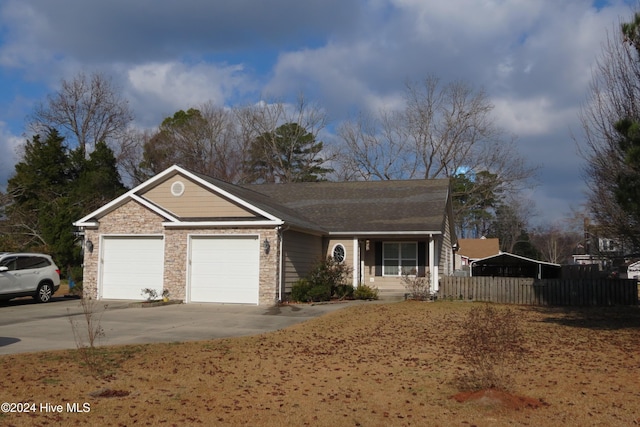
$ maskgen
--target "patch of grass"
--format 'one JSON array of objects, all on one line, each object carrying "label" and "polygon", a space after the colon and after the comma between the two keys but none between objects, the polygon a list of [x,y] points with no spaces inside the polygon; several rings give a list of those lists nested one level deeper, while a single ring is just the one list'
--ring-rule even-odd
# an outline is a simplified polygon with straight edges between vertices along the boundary
[{"label": "patch of grass", "polygon": [[52,354],[46,353],[44,354],[43,355],[43,359],[48,361],[55,362],[60,362],[65,360],[66,359],[62,356],[58,354]]},{"label": "patch of grass", "polygon": [[121,361],[123,361],[134,357],[136,354],[144,351],[144,346],[136,345],[130,345],[132,346],[119,347],[115,347],[112,349],[115,354],[117,354],[117,358]]}]

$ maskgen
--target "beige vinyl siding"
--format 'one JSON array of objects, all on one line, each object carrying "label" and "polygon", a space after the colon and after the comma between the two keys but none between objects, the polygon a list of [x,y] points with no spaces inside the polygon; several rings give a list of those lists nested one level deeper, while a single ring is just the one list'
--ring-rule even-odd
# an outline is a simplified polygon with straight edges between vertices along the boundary
[{"label": "beige vinyl siding", "polygon": [[[151,189],[143,193],[142,196],[179,217],[186,218],[251,218],[257,215],[240,206],[228,200],[213,193],[209,190],[180,175],[174,175]],[[184,183],[184,191],[182,195],[178,196],[173,195],[171,191],[171,186],[178,181]]]},{"label": "beige vinyl siding", "polygon": [[333,250],[336,245],[341,244],[345,249],[345,262],[349,264],[349,265],[353,264],[354,249],[353,246],[353,238],[327,238],[325,244],[325,256],[329,257],[333,255]]},{"label": "beige vinyl siding", "polygon": [[[334,248],[339,244],[343,246],[345,250],[345,256],[344,263],[349,266],[351,273],[355,270],[361,268],[358,266],[354,266],[354,242],[353,238],[325,238],[325,257],[332,257]],[[353,275],[350,273],[347,277],[347,284],[353,284]]]},{"label": "beige vinyl siding", "polygon": [[284,293],[290,293],[292,284],[301,278],[305,277],[312,267],[323,258],[323,252],[322,237],[290,230],[283,233],[283,280],[285,285]]},{"label": "beige vinyl siding", "polygon": [[450,227],[449,219],[448,215],[445,215],[444,233],[441,238],[439,271],[440,276],[445,275],[451,275],[453,270],[452,253],[452,249]]}]

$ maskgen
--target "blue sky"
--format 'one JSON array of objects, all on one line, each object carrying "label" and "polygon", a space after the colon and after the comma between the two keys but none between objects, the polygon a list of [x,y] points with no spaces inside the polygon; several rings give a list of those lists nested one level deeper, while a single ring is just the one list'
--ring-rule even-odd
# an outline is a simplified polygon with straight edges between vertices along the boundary
[{"label": "blue sky", "polygon": [[518,138],[519,151],[532,165],[540,167],[537,187],[525,195],[536,203],[539,223],[553,223],[583,203],[585,186],[581,173],[582,162],[571,134],[580,134],[578,112],[587,95],[592,68],[605,38],[634,13],[629,1],[549,0],[530,1],[512,0],[274,0],[267,2],[256,0],[134,0],[93,1],[81,0],[3,0],[0,4],[0,189],[5,185],[18,158],[16,152],[25,139],[25,120],[36,103],[58,88],[61,79],[71,79],[81,71],[99,71],[111,77],[133,108],[136,128],[152,128],[176,111],[209,102],[229,106],[257,102],[264,97],[287,99],[302,93],[325,108],[333,124],[355,111],[372,111],[397,105],[407,80],[418,80],[433,74],[444,81],[461,80],[479,89],[484,88],[494,106],[495,123]]}]

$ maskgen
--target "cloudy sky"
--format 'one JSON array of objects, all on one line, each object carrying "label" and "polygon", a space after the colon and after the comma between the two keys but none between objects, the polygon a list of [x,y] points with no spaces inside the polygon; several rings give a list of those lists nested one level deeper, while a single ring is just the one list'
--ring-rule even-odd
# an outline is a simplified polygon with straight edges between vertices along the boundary
[{"label": "cloudy sky", "polygon": [[555,222],[584,201],[580,159],[572,135],[580,132],[577,114],[586,97],[594,62],[600,53],[603,40],[618,28],[619,21],[631,18],[635,1],[611,0],[272,0],[133,0],[90,1],[84,0],[0,0],[0,188],[4,188],[16,160],[15,150],[25,140],[25,119],[35,104],[59,87],[61,79],[72,79],[79,71],[105,73],[121,88],[136,116],[136,127],[153,127],[176,111],[207,102],[228,106],[257,102],[263,97],[286,99],[301,93],[324,107],[334,123],[357,111],[373,111],[394,105],[402,95],[405,82],[434,75],[445,81],[461,80],[487,92],[493,105],[496,124],[518,137],[519,150],[533,166],[540,166],[537,188],[528,195],[535,201],[541,223]]}]

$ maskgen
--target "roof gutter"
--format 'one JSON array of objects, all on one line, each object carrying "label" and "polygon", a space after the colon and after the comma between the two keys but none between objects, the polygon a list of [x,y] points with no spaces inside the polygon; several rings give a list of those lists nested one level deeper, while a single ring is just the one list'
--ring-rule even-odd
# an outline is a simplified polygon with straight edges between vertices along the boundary
[{"label": "roof gutter", "polygon": [[355,236],[353,235],[362,236],[396,236],[413,235],[417,236],[422,235],[440,235],[443,233],[440,231],[397,231],[391,232],[375,231],[368,231],[364,232],[360,231],[343,231],[339,232],[328,232],[327,234],[330,236],[339,236],[346,235]]},{"label": "roof gutter", "polygon": [[256,227],[265,226],[269,227],[276,226],[280,226],[285,223],[280,220],[269,220],[267,221],[196,221],[174,222],[163,222],[162,225],[167,228],[175,228],[214,227]]},{"label": "roof gutter", "polygon": [[72,225],[76,227],[93,228],[97,227],[99,226],[99,222],[95,221],[76,221],[78,222],[73,222]]}]

